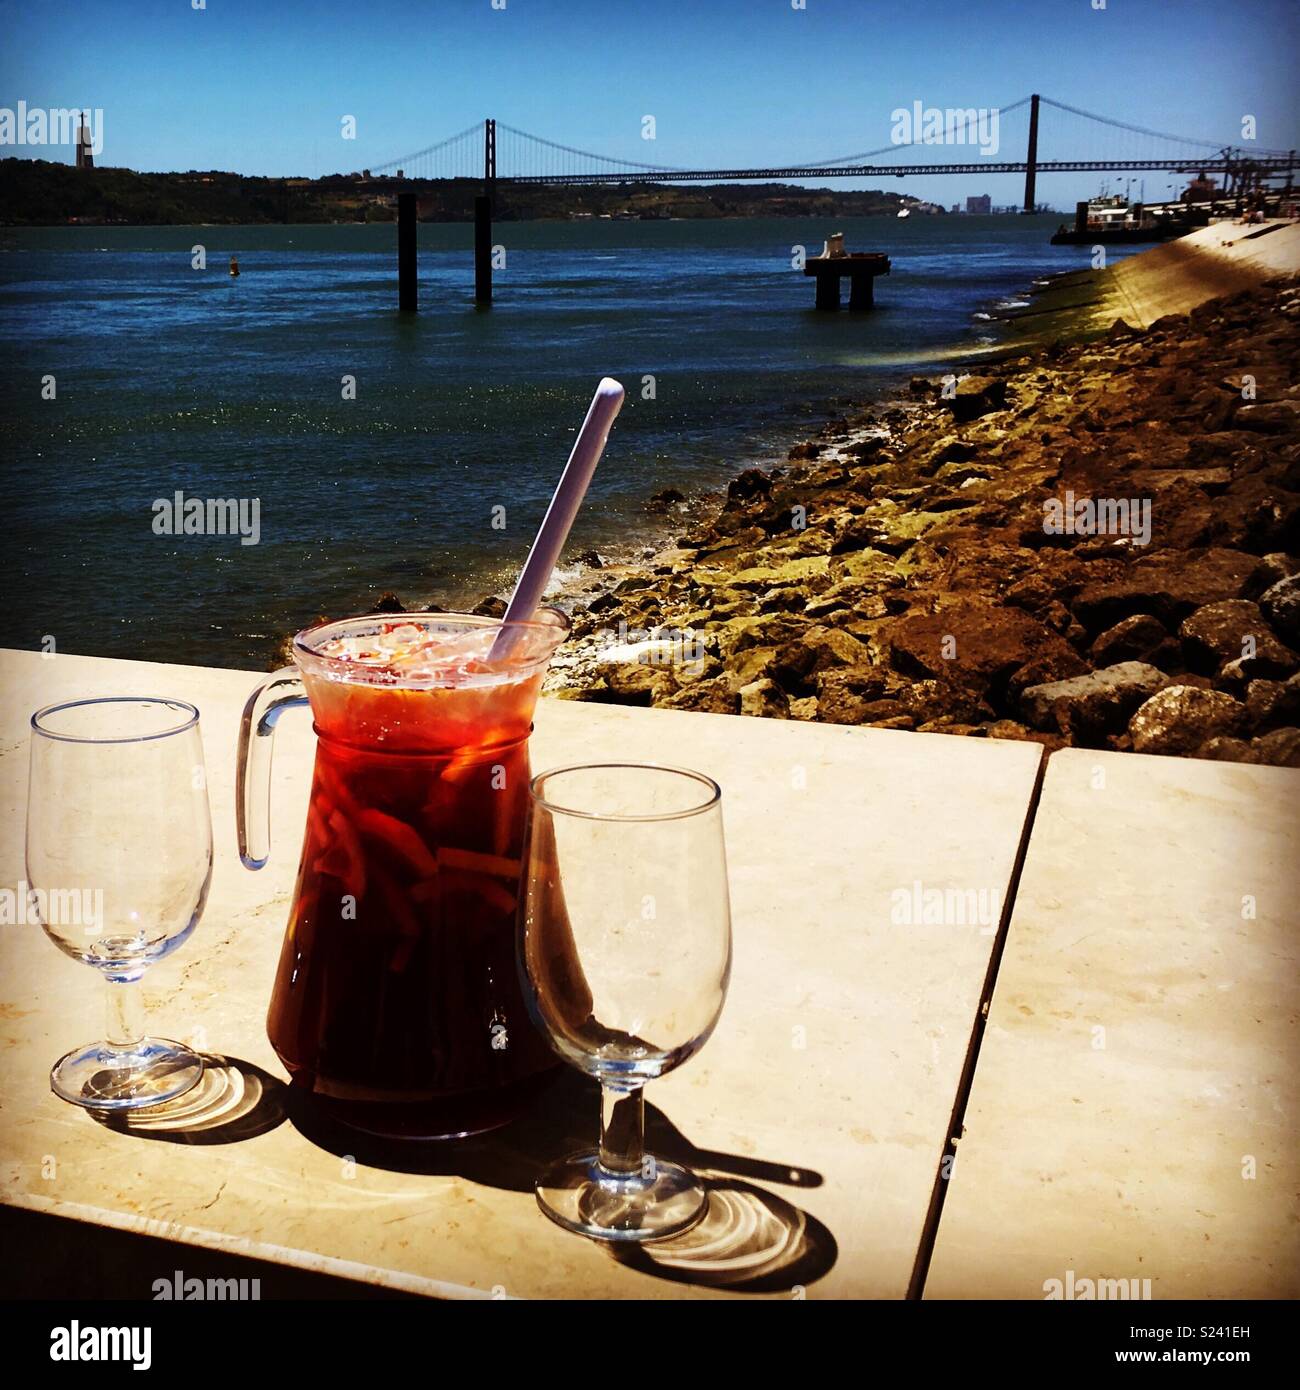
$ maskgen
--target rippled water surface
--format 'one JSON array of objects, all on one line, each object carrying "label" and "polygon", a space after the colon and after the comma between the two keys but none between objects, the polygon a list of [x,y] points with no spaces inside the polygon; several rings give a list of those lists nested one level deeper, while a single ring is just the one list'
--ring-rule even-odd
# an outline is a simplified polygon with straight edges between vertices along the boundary
[{"label": "rippled water surface", "polygon": [[[397,314],[393,227],[75,228],[4,232],[0,238],[3,428],[14,512],[0,644],[32,648],[52,634],[60,650],[222,665],[265,665],[278,639],[315,618],[357,611],[384,588],[450,605],[507,587],[535,530],[597,378],[608,372],[628,386],[628,399],[571,544],[625,554],[652,534],[645,497],[670,485],[688,494],[719,485],[747,462],[772,462],[839,398],[865,399],[915,367],[933,367],[947,345],[978,342],[996,305],[1017,300],[1036,277],[1085,265],[1085,249],[1048,246],[1057,217],[910,217],[836,221],[497,223],[506,262],[490,312],[473,307],[470,226],[420,227],[420,314]],[[837,229],[851,249],[884,251],[894,258],[871,314],[814,314],[812,281],[790,268],[793,247],[815,249]],[[175,494],[258,500],[258,544],[227,536],[154,534],[155,503]],[[207,269],[193,269],[194,247],[206,248]],[[54,377],[55,400],[41,399],[44,378]],[[355,400],[343,399],[344,377],[355,378]],[[226,273],[234,251],[243,274]]]}]

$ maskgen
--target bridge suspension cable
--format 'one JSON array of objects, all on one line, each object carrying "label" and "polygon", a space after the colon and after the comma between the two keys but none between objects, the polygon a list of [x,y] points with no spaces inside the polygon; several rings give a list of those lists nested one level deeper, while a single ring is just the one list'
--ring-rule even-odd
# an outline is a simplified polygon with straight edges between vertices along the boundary
[{"label": "bridge suspension cable", "polygon": [[[374,174],[388,174],[400,169],[410,177],[474,177],[482,173],[483,121],[477,121],[466,129],[413,153],[371,166]],[[435,163],[446,166],[464,164],[464,172],[429,174],[418,172]],[[439,160],[438,156],[446,154],[451,158]]]},{"label": "bridge suspension cable", "polygon": [[[909,142],[894,143],[874,149],[808,164],[803,167],[816,168],[842,167],[861,163],[876,157],[911,149],[917,146],[934,145],[940,142],[913,139]],[[1000,117],[1027,105],[1031,100],[1031,96],[1026,96],[1009,105],[994,109],[998,111]],[[954,120],[951,125],[945,127],[945,137],[955,131],[959,123],[954,112]],[[946,139],[943,143],[952,143]]]},{"label": "bridge suspension cable", "polygon": [[[503,132],[514,138],[509,142],[499,143],[498,166],[502,165],[501,150],[507,151],[508,161],[516,171],[525,163],[531,146],[534,157],[543,149],[551,155],[565,154],[601,167],[602,171],[625,170],[647,173],[680,173],[686,170],[672,166],[624,160],[584,150],[526,132],[505,122],[497,121],[498,141]],[[523,171],[500,175],[503,181],[515,179],[527,181],[528,173]],[[578,172],[595,172],[587,169]]]},{"label": "bridge suspension cable", "polygon": [[[1181,144],[1200,146],[1216,152],[1232,147],[1232,142],[1202,140],[1191,137],[1173,135],[1107,117],[1043,96],[1041,100],[1042,104],[1115,128],[1135,134]],[[1284,149],[1260,148],[1255,152],[1261,155],[1281,156],[1289,152]]]}]

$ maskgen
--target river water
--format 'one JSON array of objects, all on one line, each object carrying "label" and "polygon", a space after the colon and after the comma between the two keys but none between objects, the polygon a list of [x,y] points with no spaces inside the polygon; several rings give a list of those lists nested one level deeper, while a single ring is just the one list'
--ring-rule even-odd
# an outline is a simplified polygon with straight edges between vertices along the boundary
[{"label": "river water", "polygon": [[[490,312],[472,305],[471,226],[421,226],[419,316],[397,314],[393,226],[12,229],[0,234],[0,393],[12,512],[0,644],[160,660],[263,667],[282,636],[323,615],[355,613],[386,587],[410,602],[463,603],[508,587],[537,526],[598,377],[618,376],[629,395],[570,545],[624,557],[656,537],[645,498],[670,485],[689,495],[720,486],[744,465],[774,462],[839,401],[865,401],[916,369],[936,371],[947,350],[990,338],[989,311],[1015,301],[1035,278],[1085,266],[1086,249],[1048,246],[1056,216],[907,218],[497,224],[505,259]],[[894,272],[877,282],[873,313],[828,315],[812,311],[813,282],[790,267],[795,246],[815,252],[829,231],[844,230],[848,249],[888,252]],[[158,534],[159,508],[179,490],[188,498],[242,498],[256,545],[232,535]],[[243,273],[226,273],[233,252]]]}]

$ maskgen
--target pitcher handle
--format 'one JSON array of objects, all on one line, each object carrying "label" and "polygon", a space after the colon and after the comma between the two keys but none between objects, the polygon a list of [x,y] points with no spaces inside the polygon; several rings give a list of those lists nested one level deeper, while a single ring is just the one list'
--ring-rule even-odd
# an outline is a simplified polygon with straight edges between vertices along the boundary
[{"label": "pitcher handle", "polygon": [[287,708],[308,704],[302,680],[296,667],[288,666],[268,675],[250,696],[243,711],[238,748],[236,802],[236,815],[239,855],[246,868],[257,871],[266,865],[269,856],[271,773],[273,736],[277,720]]}]

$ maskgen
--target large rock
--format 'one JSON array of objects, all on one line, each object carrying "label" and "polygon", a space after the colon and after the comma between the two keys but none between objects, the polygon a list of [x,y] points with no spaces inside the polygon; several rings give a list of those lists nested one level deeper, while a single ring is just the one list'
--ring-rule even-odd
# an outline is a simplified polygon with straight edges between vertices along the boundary
[{"label": "large rock", "polygon": [[787,614],[755,614],[731,617],[724,621],[718,632],[718,647],[725,661],[731,662],[739,652],[754,646],[777,646],[795,637],[806,625]]},{"label": "large rock", "polygon": [[637,662],[610,664],[603,674],[610,694],[606,698],[612,702],[645,707],[661,703],[676,690],[678,684],[669,670]]},{"label": "large rock", "polygon": [[1184,545],[1200,544],[1221,546],[1254,552],[1273,552],[1295,548],[1300,538],[1300,497],[1278,484],[1276,480],[1261,473],[1236,478],[1225,495],[1215,500],[1207,522],[1198,529],[1204,539],[1195,539],[1198,528],[1183,526],[1177,516],[1159,532],[1160,537],[1176,547],[1182,534]]},{"label": "large rock", "polygon": [[830,566],[829,556],[823,555],[809,555],[782,562],[774,556],[774,562],[749,565],[732,572],[700,571],[693,576],[698,584],[726,586],[745,591],[762,591],[786,585],[807,584],[814,590],[820,580],[820,587],[825,587]]},{"label": "large rock", "polygon": [[875,434],[866,436],[846,446],[842,451],[853,458],[860,461],[877,457],[888,448],[891,439],[885,434]]},{"label": "large rock", "polygon": [[1006,405],[1007,383],[999,378],[971,376],[957,382],[954,394],[946,399],[955,420],[962,422],[969,421],[995,410],[1002,410]]},{"label": "large rock", "polygon": [[760,469],[752,468],[743,471],[729,483],[727,491],[728,502],[744,507],[765,500],[772,490],[773,479],[770,474]]},{"label": "large rock", "polygon": [[1260,563],[1256,556],[1240,551],[1217,548],[1193,552],[1165,551],[1132,561],[1124,574],[1113,580],[1085,585],[1072,602],[1072,612],[1090,632],[1099,632],[1136,613],[1150,613],[1170,626],[1206,604],[1241,597]]},{"label": "large rock", "polygon": [[929,530],[947,520],[943,513],[914,507],[910,503],[893,498],[884,498],[877,501],[866,516],[847,519],[839,524],[832,548],[837,554],[858,551],[868,548],[894,556],[900,555],[916,544]]},{"label": "large rock", "polygon": [[1145,613],[1131,615],[1098,636],[1091,646],[1090,655],[1097,666],[1103,667],[1131,661],[1143,662],[1164,668],[1167,662],[1179,653],[1178,645],[1159,621],[1150,615]]},{"label": "large rock", "polygon": [[[1300,572],[1300,559],[1284,552],[1274,552],[1263,555],[1253,581],[1253,587],[1257,587],[1261,593],[1275,584]],[[1253,592],[1247,596],[1256,597]]]},{"label": "large rock", "polygon": [[887,532],[878,521],[867,515],[846,515],[835,518],[833,525],[833,536],[830,546],[830,554],[837,555],[877,546],[880,541],[887,538]]},{"label": "large rock", "polygon": [[901,687],[896,684],[887,692],[902,702],[906,712],[915,716],[918,724],[947,718],[967,723],[979,723],[995,718],[997,712],[978,688],[940,678],[915,680]]},{"label": "large rock", "polygon": [[1251,741],[1250,762],[1266,765],[1293,768],[1300,768],[1300,728],[1290,727],[1276,730]]},{"label": "large rock", "polygon": [[1284,678],[1295,672],[1300,663],[1300,658],[1272,638],[1253,653],[1225,663],[1220,669],[1213,683],[1216,688],[1224,689],[1241,699],[1252,680]]},{"label": "large rock", "polygon": [[1300,402],[1284,400],[1243,405],[1235,412],[1234,423],[1240,428],[1271,433],[1290,433],[1300,428]]},{"label": "large rock", "polygon": [[1248,741],[1238,738],[1220,735],[1210,739],[1197,750],[1196,756],[1202,759],[1220,761],[1243,762],[1252,762],[1251,745]]},{"label": "large rock", "polygon": [[978,451],[978,445],[973,441],[951,435],[942,437],[933,448],[928,458],[928,464],[932,466],[941,464],[965,462],[975,457]]},{"label": "large rock", "polygon": [[1046,656],[1039,655],[1011,674],[1006,683],[1007,706],[1014,707],[1025,689],[1087,675],[1090,669],[1088,663],[1067,645]]},{"label": "large rock", "polygon": [[771,679],[763,678],[744,686],[738,693],[740,714],[783,718],[788,716],[789,704],[786,694]]},{"label": "large rock", "polygon": [[1158,691],[1168,678],[1156,667],[1136,661],[1120,663],[1102,670],[1060,681],[1029,687],[1021,693],[1020,708],[1027,722],[1035,728],[1046,731],[1057,730],[1064,734],[1083,739],[1095,738],[1105,733],[1122,729],[1132,711]]},{"label": "large rock", "polygon": [[995,470],[985,463],[948,462],[938,469],[934,476],[936,481],[944,483],[950,486],[960,487],[968,483],[978,481],[986,481],[995,476]]},{"label": "large rock", "polygon": [[769,646],[750,646],[734,655],[724,671],[724,678],[731,693],[738,694],[742,688],[759,679],[773,676],[772,667],[776,657],[776,649]]},{"label": "large rock", "polygon": [[729,687],[725,677],[717,677],[683,686],[665,701],[669,707],[699,712],[731,714],[737,712],[738,698]]},{"label": "large rock", "polygon": [[1250,681],[1247,690],[1246,705],[1250,726],[1255,733],[1263,733],[1280,726],[1300,724],[1300,672],[1283,681],[1260,679]]},{"label": "large rock", "polygon": [[772,674],[791,690],[826,669],[838,666],[860,666],[870,663],[870,653],[867,647],[847,632],[828,626],[818,625],[808,629],[792,641],[781,647],[773,664]]},{"label": "large rock", "polygon": [[1264,591],[1259,600],[1259,606],[1278,634],[1291,646],[1300,646],[1300,575],[1293,575],[1276,583]]},{"label": "large rock", "polygon": [[1255,677],[1284,677],[1296,670],[1298,663],[1295,653],[1278,641],[1269,628],[1258,605],[1246,599],[1234,599],[1204,606],[1187,618],[1179,629],[1191,669],[1207,672],[1223,671],[1230,666],[1230,676],[1239,681]]},{"label": "large rock", "polygon": [[1216,463],[1222,460],[1236,460],[1248,449],[1257,447],[1260,442],[1257,436],[1241,430],[1226,430],[1193,436],[1188,442],[1187,464],[1192,467]]},{"label": "large rock", "polygon": [[936,678],[973,689],[1000,693],[1013,673],[1033,660],[1078,661],[1077,655],[1064,639],[1022,609],[997,606],[983,599],[965,596],[936,613],[907,615],[888,627],[886,635],[894,668],[907,675]]},{"label": "large rock", "polygon": [[1140,753],[1163,754],[1190,754],[1215,737],[1235,737],[1245,728],[1245,707],[1225,693],[1186,685],[1171,685],[1152,696],[1132,716],[1128,728],[1133,750]]},{"label": "large rock", "polygon": [[647,510],[659,513],[668,513],[687,500],[685,494],[675,488],[669,487],[652,494],[645,504]]},{"label": "large rock", "polygon": [[[820,673],[816,679],[818,718],[829,722],[845,724],[860,724],[874,717],[872,706],[882,695],[884,680],[873,667],[827,669]],[[894,713],[903,712],[901,704]]]}]

